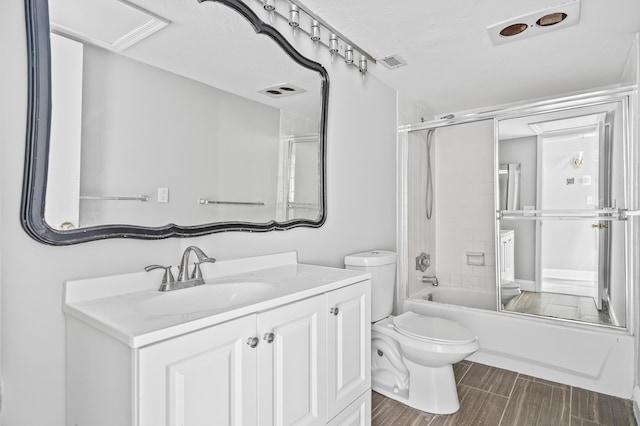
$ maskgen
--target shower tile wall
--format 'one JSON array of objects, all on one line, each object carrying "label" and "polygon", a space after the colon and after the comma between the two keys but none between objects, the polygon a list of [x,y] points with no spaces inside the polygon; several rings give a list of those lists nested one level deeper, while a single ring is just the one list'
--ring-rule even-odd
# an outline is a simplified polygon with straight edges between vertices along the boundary
[{"label": "shower tile wall", "polygon": [[[435,220],[427,221],[424,213],[425,209],[424,200],[424,186],[426,169],[425,144],[426,131],[409,134],[408,167],[408,183],[407,187],[408,195],[408,225],[409,287],[409,294],[413,294],[421,288],[420,279],[423,275],[435,275],[433,266],[424,273],[415,270],[415,263],[414,258],[422,252],[430,253],[433,265],[435,256],[434,248],[435,242]],[[411,99],[399,93],[398,98],[398,125],[405,125],[420,122],[421,118],[428,120],[433,119],[433,114],[420,106]]]},{"label": "shower tile wall", "polygon": [[[434,182],[434,206],[432,219],[427,221],[425,211],[425,186],[427,169],[426,150],[426,130],[409,134],[408,165],[408,199],[409,295],[413,294],[425,287],[419,279],[424,275],[436,275],[443,286],[447,285],[491,289],[495,288],[494,220],[493,121],[488,121],[437,129],[432,144],[432,170]],[[414,258],[423,251],[431,255],[431,266],[423,273],[414,269]],[[485,256],[485,266],[471,266],[466,264],[466,252],[483,252]]]},{"label": "shower tile wall", "polygon": [[[495,234],[493,120],[460,125],[437,129],[434,139],[436,171],[435,176],[435,211],[436,223],[435,240],[437,263],[437,276],[442,285],[495,289]],[[481,252],[485,254],[485,266],[467,266],[466,252]],[[426,232],[426,237],[430,239],[434,237]]]},{"label": "shower tile wall", "polygon": [[[408,291],[411,296],[425,286],[421,282],[421,276],[428,276],[437,275],[436,264],[437,255],[435,249],[435,228],[436,224],[435,201],[431,220],[427,220],[426,216],[425,193],[425,185],[427,173],[426,146],[426,130],[409,134],[408,157],[408,180],[407,184],[408,198],[408,238],[409,274]],[[415,269],[415,257],[424,252],[429,254],[431,259],[431,266],[424,272]],[[432,145],[432,175],[435,179],[436,166],[434,151],[435,141]]]}]

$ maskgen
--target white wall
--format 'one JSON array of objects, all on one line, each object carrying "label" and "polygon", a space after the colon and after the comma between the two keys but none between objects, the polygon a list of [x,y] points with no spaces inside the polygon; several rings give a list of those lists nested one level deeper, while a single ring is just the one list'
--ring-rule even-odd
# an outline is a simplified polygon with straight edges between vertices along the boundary
[{"label": "white wall", "polygon": [[340,267],[345,254],[373,248],[395,249],[395,192],[396,92],[370,75],[363,79],[354,68],[347,68],[341,60],[331,64],[324,48],[314,53],[312,46],[304,47],[309,54],[316,54],[330,72],[331,84],[327,161],[328,167],[328,216],[326,224],[321,229],[297,229],[281,232],[259,233],[227,233],[186,240],[172,239],[160,241],[114,240],[95,242],[68,247],[51,247],[35,242],[20,227],[19,214],[23,168],[27,94],[24,7],[22,0],[5,0],[0,3],[0,38],[3,52],[0,85],[0,124],[1,157],[0,216],[2,268],[1,273],[2,297],[1,316],[3,401],[0,422],[8,426],[36,425],[63,426],[64,422],[64,317],[61,309],[63,281],[72,279],[137,271],[151,263],[176,264],[181,248],[190,244],[198,244],[211,256],[224,259],[292,250],[298,250],[300,261]]},{"label": "white wall", "polygon": [[[557,210],[577,208],[587,209],[597,205],[598,173],[598,149],[596,136],[557,141],[552,138],[543,138],[540,162],[541,168],[541,200],[539,208],[547,210]],[[593,274],[597,259],[596,233],[589,225],[578,221],[544,221],[542,225],[541,239],[542,243],[542,270],[567,270]],[[572,165],[571,160],[580,151],[584,152],[584,164],[579,170]],[[583,178],[589,178],[588,185],[584,183]],[[591,203],[587,204],[587,196],[591,196]],[[566,184],[573,178],[573,184]]]}]

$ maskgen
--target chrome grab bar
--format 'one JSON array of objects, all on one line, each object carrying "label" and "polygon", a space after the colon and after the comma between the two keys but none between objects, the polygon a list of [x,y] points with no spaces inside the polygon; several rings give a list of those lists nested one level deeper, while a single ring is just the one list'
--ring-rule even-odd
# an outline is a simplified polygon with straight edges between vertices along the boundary
[{"label": "chrome grab bar", "polygon": [[266,204],[263,202],[247,202],[229,201],[209,200],[201,198],[197,201],[202,205],[207,205],[211,204],[218,205],[248,205],[263,206]]},{"label": "chrome grab bar", "polygon": [[84,195],[80,195],[79,200],[88,200],[111,201],[135,201],[148,202],[149,200],[149,195],[127,196],[98,196]]},{"label": "chrome grab bar", "polygon": [[318,204],[314,203],[310,203],[292,202],[288,202],[287,205],[289,209],[294,208],[310,210],[318,209]]},{"label": "chrome grab bar", "polygon": [[625,209],[606,208],[602,209],[577,209],[555,210],[500,210],[496,211],[496,218],[499,220],[540,220],[545,219],[568,220],[599,220],[603,221],[622,220],[626,220],[628,213]]}]

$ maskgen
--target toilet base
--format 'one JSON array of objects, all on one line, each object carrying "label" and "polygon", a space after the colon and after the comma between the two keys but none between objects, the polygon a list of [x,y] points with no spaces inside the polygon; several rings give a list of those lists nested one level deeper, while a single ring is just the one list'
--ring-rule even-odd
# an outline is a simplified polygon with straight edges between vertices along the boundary
[{"label": "toilet base", "polygon": [[372,389],[383,395],[416,409],[434,414],[451,414],[457,412],[460,406],[454,374],[452,365],[434,368],[416,364],[410,361],[405,359],[404,362],[410,373],[410,383],[408,397],[406,393],[402,392],[397,393],[382,384],[372,381]]}]

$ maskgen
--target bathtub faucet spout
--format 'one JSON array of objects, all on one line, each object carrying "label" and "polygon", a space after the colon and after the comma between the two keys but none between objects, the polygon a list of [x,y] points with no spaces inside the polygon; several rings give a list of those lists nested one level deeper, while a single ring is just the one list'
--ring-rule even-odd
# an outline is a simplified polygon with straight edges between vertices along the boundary
[{"label": "bathtub faucet spout", "polygon": [[437,277],[435,275],[433,276],[423,276],[421,280],[423,284],[431,284],[434,286],[438,286],[439,284]]}]

